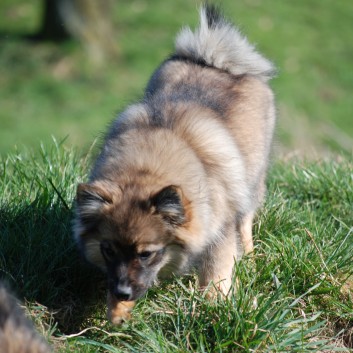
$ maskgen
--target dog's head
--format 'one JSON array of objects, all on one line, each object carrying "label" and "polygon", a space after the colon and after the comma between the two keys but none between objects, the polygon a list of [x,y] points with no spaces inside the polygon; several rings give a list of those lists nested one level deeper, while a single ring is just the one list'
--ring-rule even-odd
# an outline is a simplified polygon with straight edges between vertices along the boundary
[{"label": "dog's head", "polygon": [[109,290],[120,300],[135,300],[142,296],[156,279],[160,270],[172,261],[180,261],[177,254],[184,245],[182,240],[178,238],[178,229],[185,226],[188,222],[188,203],[179,187],[171,185],[163,187],[156,191],[146,191],[146,187],[129,186],[124,188],[114,186],[110,183],[98,182],[87,184],[80,184],[77,191],[76,206],[76,216],[74,229],[76,238],[80,247],[87,260],[105,270],[108,275]]}]

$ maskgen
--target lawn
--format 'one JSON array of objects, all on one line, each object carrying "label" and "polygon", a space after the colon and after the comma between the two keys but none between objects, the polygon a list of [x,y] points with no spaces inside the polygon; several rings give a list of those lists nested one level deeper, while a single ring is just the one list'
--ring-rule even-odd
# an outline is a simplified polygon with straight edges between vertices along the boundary
[{"label": "lawn", "polygon": [[[233,278],[239,283],[236,295],[211,302],[198,291],[194,276],[176,278],[151,289],[135,308],[132,320],[119,327],[110,326],[105,317],[105,277],[81,259],[72,238],[71,223],[76,185],[87,178],[96,147],[95,143],[118,111],[142,95],[143,88],[156,65],[172,51],[174,37],[182,25],[197,24],[197,2],[184,0],[173,2],[156,0],[151,4],[144,0],[118,1],[113,15],[120,52],[118,59],[99,66],[91,62],[82,46],[74,41],[60,44],[24,40],[23,35],[35,32],[39,24],[41,1],[2,0],[0,4],[0,179],[0,279],[5,280],[25,305],[37,328],[58,352],[315,352],[348,351],[353,348],[353,209],[352,138],[353,84],[351,30],[353,2],[321,0],[291,2],[278,0],[221,1],[225,11],[278,68],[278,75],[272,82],[277,101],[279,119],[274,154],[268,182],[268,197],[254,224],[255,253],[237,264]],[[321,158],[295,158],[293,155]]]},{"label": "lawn", "polygon": [[71,148],[53,142],[40,150],[39,156],[30,152],[10,155],[0,161],[0,274],[12,287],[18,296],[26,300],[28,310],[41,331],[59,352],[293,352],[326,352],[332,347],[352,347],[353,319],[352,290],[353,216],[352,205],[353,201],[352,164],[349,160],[338,162],[302,162],[294,160],[274,163],[269,178],[269,189],[267,201],[258,217],[254,228],[255,238],[255,253],[238,264],[234,273],[239,283],[237,295],[210,303],[195,287],[195,277],[176,278],[150,290],[137,306],[132,320],[121,327],[112,327],[105,318],[105,280],[102,274],[84,262],[79,255],[71,235],[72,202],[77,182],[86,178],[90,157],[82,157]]}]

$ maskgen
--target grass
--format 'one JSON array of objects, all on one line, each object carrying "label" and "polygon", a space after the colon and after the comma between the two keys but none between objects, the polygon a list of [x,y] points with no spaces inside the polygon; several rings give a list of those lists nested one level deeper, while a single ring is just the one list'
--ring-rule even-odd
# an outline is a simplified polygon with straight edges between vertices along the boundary
[{"label": "grass", "polygon": [[[308,162],[292,159],[275,162],[269,177],[268,198],[254,226],[256,250],[254,256],[243,259],[234,270],[239,286],[236,296],[210,303],[195,287],[194,276],[173,280],[149,291],[136,307],[133,320],[118,328],[112,326],[105,320],[105,280],[103,275],[80,259],[71,234],[72,204],[77,183],[86,178],[91,158],[90,145],[114,115],[131,101],[141,96],[143,88],[154,69],[172,50],[174,37],[182,25],[196,25],[198,1],[179,0],[175,3],[156,0],[151,4],[144,0],[119,1],[112,17],[117,29],[120,57],[102,66],[95,66],[80,45],[72,41],[59,45],[46,42],[34,43],[23,39],[23,35],[35,32],[39,25],[42,1],[4,0],[0,2],[0,68],[0,278],[10,283],[16,294],[25,301],[27,310],[39,329],[59,352],[327,352],[340,349],[346,352],[353,348],[353,278],[352,274],[353,232],[353,184],[352,165],[353,127],[351,123],[353,80],[352,72],[351,17],[353,2],[321,0],[291,2],[275,0],[222,1],[226,14],[233,19],[266,56],[275,62],[280,73],[272,82],[277,99],[279,115],[278,144],[281,150],[299,149],[304,155],[314,149],[321,155],[330,151],[344,156],[323,162]],[[53,134],[65,142],[51,142]]]},{"label": "grass", "polygon": [[245,258],[237,265],[234,273],[240,284],[235,296],[211,302],[195,289],[194,276],[173,280],[151,289],[135,308],[133,320],[118,328],[112,326],[105,320],[105,285],[103,275],[81,260],[71,236],[72,203],[77,183],[86,178],[90,157],[82,156],[71,148],[55,141],[50,145],[42,146],[39,152],[28,151],[3,157],[0,164],[0,277],[11,284],[18,296],[26,301],[28,310],[40,330],[54,346],[57,352],[319,352],[352,349],[353,315],[352,297],[353,209],[352,161],[348,159],[337,162],[315,162],[291,161],[275,163],[269,177],[269,189],[267,201],[254,226],[256,250],[254,256]]},{"label": "grass", "polygon": [[[83,48],[77,42],[69,42],[61,45],[45,42],[35,43],[23,40],[21,35],[34,33],[39,27],[42,1],[4,0],[0,4],[0,26],[0,106],[0,153],[5,154],[13,151],[15,146],[38,146],[38,141],[49,142],[53,134],[60,139],[68,137],[67,144],[87,150],[93,140],[118,111],[131,101],[141,96],[143,88],[154,69],[172,51],[175,35],[183,25],[196,26],[198,1],[179,0],[175,2],[156,0],[151,4],[144,0],[118,1],[111,20],[116,24],[116,39],[119,44],[120,57],[99,67],[92,64]],[[240,2],[225,0],[221,3],[227,15],[232,18],[266,56],[275,62],[279,72],[278,77],[272,81],[278,102],[279,116],[278,140],[281,148],[286,150],[296,148],[307,155],[313,148],[320,154],[329,151],[351,154],[353,142],[353,127],[351,123],[353,80],[351,66],[353,51],[351,44],[351,16],[353,5],[352,1],[300,0],[295,2],[274,0],[263,1],[251,0]]]}]

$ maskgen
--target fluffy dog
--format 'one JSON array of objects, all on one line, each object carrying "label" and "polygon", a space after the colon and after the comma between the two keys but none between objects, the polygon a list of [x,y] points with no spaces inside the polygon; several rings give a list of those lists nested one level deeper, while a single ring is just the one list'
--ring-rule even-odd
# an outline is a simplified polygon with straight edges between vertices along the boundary
[{"label": "fluffy dog", "polygon": [[42,337],[37,334],[31,322],[26,318],[17,301],[7,290],[1,283],[0,285],[0,352],[5,353],[50,353],[51,350]]},{"label": "fluffy dog", "polygon": [[233,262],[253,250],[252,225],[254,214],[264,197],[266,172],[275,122],[275,114],[273,94],[267,83],[274,71],[273,65],[255,50],[233,25],[229,23],[214,6],[204,6],[200,11],[200,26],[193,32],[187,27],[176,38],[175,53],[160,65],[149,81],[143,100],[128,107],[112,124],[107,134],[102,150],[95,163],[88,182],[78,185],[74,229],[75,237],[87,260],[102,268],[108,275],[108,317],[116,324],[128,317],[136,299],[142,296],[158,277],[184,273],[192,267],[196,268],[201,288],[213,283],[226,295],[231,290]]}]

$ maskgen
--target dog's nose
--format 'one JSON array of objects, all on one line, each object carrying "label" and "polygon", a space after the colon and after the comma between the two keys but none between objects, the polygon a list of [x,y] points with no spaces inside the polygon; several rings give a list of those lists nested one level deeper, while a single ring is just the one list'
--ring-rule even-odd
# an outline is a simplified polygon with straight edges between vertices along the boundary
[{"label": "dog's nose", "polygon": [[126,285],[122,285],[118,284],[115,289],[114,294],[117,299],[121,301],[127,301],[131,298],[132,294],[132,290],[130,286]]}]

